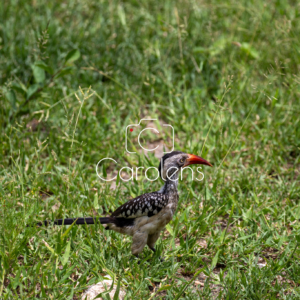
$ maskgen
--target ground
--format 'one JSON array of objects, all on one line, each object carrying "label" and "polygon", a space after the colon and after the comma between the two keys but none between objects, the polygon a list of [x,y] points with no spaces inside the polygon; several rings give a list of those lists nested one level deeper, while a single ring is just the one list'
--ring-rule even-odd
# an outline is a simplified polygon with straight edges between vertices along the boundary
[{"label": "ground", "polygon": [[[235,1],[231,0],[217,1],[105,1],[94,0],[84,1],[28,1],[14,0],[0,3],[0,215],[0,299],[79,299],[88,286],[99,281],[104,274],[110,274],[126,291],[128,299],[300,299],[300,248],[299,206],[300,190],[300,103],[300,4],[296,1]],[[38,228],[30,225],[43,220],[68,217],[106,215],[128,200],[143,193],[158,190],[163,182],[146,180],[143,171],[135,180],[103,182],[96,174],[96,165],[103,158],[109,157],[117,160],[117,166],[97,169],[104,176],[110,177],[123,167],[158,167],[160,152],[146,154],[138,150],[136,134],[129,144],[138,153],[129,155],[125,149],[125,132],[128,125],[138,123],[141,118],[156,118],[160,121],[148,121],[161,130],[161,122],[174,126],[175,149],[199,155],[213,164],[213,168],[203,166],[204,180],[198,181],[186,175],[179,183],[180,201],[176,215],[158,241],[155,255],[146,247],[140,263],[130,257],[130,238],[106,230],[100,225]],[[150,148],[158,143],[170,148],[171,134],[167,133],[157,141],[149,133],[142,142]],[[121,175],[126,179],[131,178],[127,168]]]}]

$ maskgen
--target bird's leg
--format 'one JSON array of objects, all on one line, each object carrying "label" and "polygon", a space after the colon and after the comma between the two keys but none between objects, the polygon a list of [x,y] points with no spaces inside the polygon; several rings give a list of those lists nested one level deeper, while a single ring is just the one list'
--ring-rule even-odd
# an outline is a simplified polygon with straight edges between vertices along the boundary
[{"label": "bird's leg", "polygon": [[[138,259],[139,253],[141,253],[143,249],[147,242],[148,234],[148,233],[144,231],[139,229],[133,236],[133,241],[131,249],[133,255],[137,257]],[[140,264],[140,261],[137,263]]]},{"label": "bird's leg", "polygon": [[[156,251],[155,247],[155,243],[159,237],[160,233],[160,231],[157,232],[153,234],[148,236],[147,244],[150,249],[155,253]],[[160,259],[161,261],[165,261],[164,260],[161,256]]]}]

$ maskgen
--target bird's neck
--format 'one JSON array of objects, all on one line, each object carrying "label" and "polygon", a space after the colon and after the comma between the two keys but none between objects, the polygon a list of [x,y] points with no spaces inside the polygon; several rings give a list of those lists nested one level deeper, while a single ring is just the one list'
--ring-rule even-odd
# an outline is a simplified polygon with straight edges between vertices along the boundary
[{"label": "bird's neck", "polygon": [[171,176],[171,178],[164,179],[165,183],[162,188],[157,192],[165,194],[173,193],[176,193],[177,195],[178,178],[178,172],[177,172]]}]

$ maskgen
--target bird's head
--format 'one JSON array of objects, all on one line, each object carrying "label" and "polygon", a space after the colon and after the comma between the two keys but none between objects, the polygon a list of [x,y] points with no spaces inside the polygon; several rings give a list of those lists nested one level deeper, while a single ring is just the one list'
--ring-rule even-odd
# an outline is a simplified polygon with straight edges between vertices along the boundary
[{"label": "bird's head", "polygon": [[166,154],[162,157],[160,161],[159,168],[160,176],[164,179],[162,180],[175,179],[173,174],[178,174],[182,167],[183,168],[193,164],[200,164],[207,165],[212,167],[212,166],[209,162],[202,158],[196,155],[186,153],[179,151],[173,151],[171,152]]}]

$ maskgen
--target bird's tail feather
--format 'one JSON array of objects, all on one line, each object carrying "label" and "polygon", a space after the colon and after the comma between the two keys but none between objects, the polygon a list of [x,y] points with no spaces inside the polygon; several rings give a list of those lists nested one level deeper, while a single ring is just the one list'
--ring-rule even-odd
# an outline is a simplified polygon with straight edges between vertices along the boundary
[{"label": "bird's tail feather", "polygon": [[85,217],[87,218],[81,217],[83,218],[73,218],[61,219],[57,219],[52,222],[47,220],[42,222],[37,223],[38,226],[46,225],[46,226],[51,224],[58,225],[70,225],[74,223],[78,225],[82,225],[86,224],[89,225],[97,223],[105,224],[114,223],[114,218],[112,217],[95,217],[97,218],[89,217]]}]

